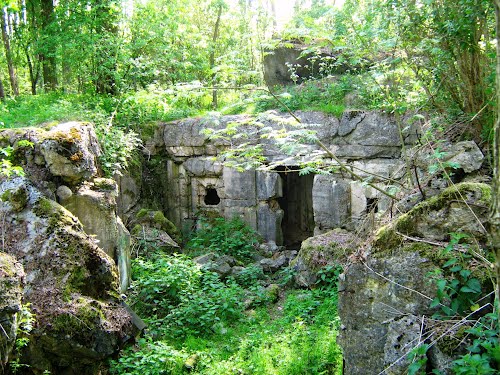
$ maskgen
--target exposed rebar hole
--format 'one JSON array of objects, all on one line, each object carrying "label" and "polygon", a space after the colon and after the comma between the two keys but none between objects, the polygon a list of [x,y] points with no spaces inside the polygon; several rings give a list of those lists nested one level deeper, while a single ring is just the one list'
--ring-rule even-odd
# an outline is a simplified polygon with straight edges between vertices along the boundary
[{"label": "exposed rebar hole", "polygon": [[211,187],[207,187],[209,188],[206,188],[206,192],[204,200],[204,203],[207,205],[218,205],[220,202],[220,197],[219,197],[216,189]]}]

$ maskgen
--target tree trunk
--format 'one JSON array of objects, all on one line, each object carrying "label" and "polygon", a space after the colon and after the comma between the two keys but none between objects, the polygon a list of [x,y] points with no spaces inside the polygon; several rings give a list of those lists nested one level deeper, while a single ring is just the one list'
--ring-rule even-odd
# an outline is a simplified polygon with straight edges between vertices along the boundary
[{"label": "tree trunk", "polygon": [[39,78],[39,69],[36,70],[36,72],[31,58],[29,50],[26,46],[25,50],[25,54],[26,56],[30,79],[31,89],[32,96],[37,94],[37,85]]},{"label": "tree trunk", "polygon": [[275,0],[270,0],[269,2],[272,20],[273,28],[273,33],[278,31],[277,28],[278,28],[277,19],[276,8],[275,4]]},{"label": "tree trunk", "polygon": [[8,31],[8,27],[9,23],[8,18],[8,12],[6,8],[2,9],[2,16],[0,20],[2,32],[2,36],[5,52],[8,69],[11,88],[13,96],[18,96],[19,92],[17,80],[17,76],[13,62],[11,49],[10,42],[10,37]]},{"label": "tree trunk", "polygon": [[[500,301],[500,43],[497,43],[496,84],[497,108],[497,117],[494,128],[494,141],[493,146],[494,168],[493,187],[492,202],[490,218],[490,226],[491,246],[495,253],[496,266],[496,295],[497,301]],[[500,36],[500,0],[495,0],[496,29],[497,41]],[[500,322],[500,308],[497,312]]]},{"label": "tree trunk", "polygon": [[56,89],[58,85],[57,77],[56,54],[56,46],[53,41],[53,37],[48,30],[50,25],[54,20],[54,7],[53,0],[40,0],[41,9],[40,12],[43,36],[45,40],[45,47],[39,58],[42,65],[42,69],[44,88],[48,91],[52,91]]},{"label": "tree trunk", "polygon": [[3,101],[5,100],[5,95],[3,83],[3,81],[0,77],[0,100]]},{"label": "tree trunk", "polygon": [[[218,6],[216,24],[215,22],[214,29],[212,39],[212,43],[211,50],[209,58],[210,69],[213,70],[215,67],[215,56],[216,44],[219,37],[220,25],[223,7],[221,3]],[[213,88],[212,93],[212,106],[215,110],[218,105],[217,90]],[[212,71],[212,87],[216,85],[216,74]]]}]

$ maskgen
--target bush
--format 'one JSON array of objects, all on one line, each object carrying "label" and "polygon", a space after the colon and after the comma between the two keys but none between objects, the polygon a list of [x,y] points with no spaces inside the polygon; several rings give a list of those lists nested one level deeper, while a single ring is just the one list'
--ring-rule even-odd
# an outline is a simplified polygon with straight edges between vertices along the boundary
[{"label": "bush", "polygon": [[122,352],[120,358],[115,361],[111,361],[111,366],[110,370],[111,374],[136,374],[159,375],[167,374],[171,375],[184,374],[185,370],[184,362],[190,357],[184,350],[178,350],[161,341],[154,342],[150,339],[140,339],[136,347],[130,347]]},{"label": "bush", "polygon": [[130,296],[131,306],[148,322],[151,333],[157,336],[178,337],[192,334],[205,335],[216,332],[225,326],[237,320],[242,316],[244,292],[233,280],[228,280],[226,284],[220,280],[217,274],[203,270],[196,264],[185,256],[179,255],[171,256],[157,253],[152,255],[150,259],[139,258],[133,261],[132,287]]},{"label": "bush", "polygon": [[210,219],[204,218],[200,220],[200,227],[196,232],[187,245],[187,250],[193,254],[212,252],[229,255],[243,262],[248,262],[256,252],[256,245],[258,245],[260,239],[258,233],[248,226],[240,218],[234,218],[229,221],[223,218],[218,218]]},{"label": "bush", "polygon": [[225,326],[240,319],[243,313],[243,290],[235,283],[230,280],[225,284],[221,282],[217,274],[210,272],[204,272],[195,291],[192,293],[183,295],[179,304],[170,313],[166,318],[169,333],[175,336],[200,335],[204,335],[208,333],[222,333],[226,330]]},{"label": "bush", "polygon": [[200,267],[186,257],[181,255],[169,256],[159,254],[155,254],[149,259],[139,258],[132,260],[132,283],[130,296],[131,304],[138,314],[145,316],[155,316],[159,318],[165,317],[173,307],[180,304],[183,300],[184,296],[193,294],[199,287],[202,274]]}]

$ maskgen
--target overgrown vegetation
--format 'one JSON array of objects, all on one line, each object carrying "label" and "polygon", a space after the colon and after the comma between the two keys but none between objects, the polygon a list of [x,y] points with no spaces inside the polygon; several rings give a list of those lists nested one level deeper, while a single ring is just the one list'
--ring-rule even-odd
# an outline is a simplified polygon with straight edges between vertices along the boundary
[{"label": "overgrown vegetation", "polygon": [[199,221],[199,227],[194,237],[187,244],[187,251],[196,254],[204,253],[212,251],[216,253],[230,255],[242,262],[248,263],[256,252],[256,247],[259,242],[259,237],[258,233],[249,227],[239,218],[234,218],[229,221],[221,217],[211,218],[202,217]]},{"label": "overgrown vegetation", "polygon": [[[421,142],[439,144],[442,139],[474,139],[487,152],[492,141],[495,116],[495,37],[492,2],[485,0],[430,1],[370,0],[348,0],[339,8],[326,1],[296,2],[293,17],[281,30],[277,25],[276,10],[266,2],[211,0],[198,1],[158,0],[126,2],[92,1],[84,6],[72,0],[26,3],[4,2],[2,15],[3,47],[0,66],[9,82],[0,79],[0,123],[3,128],[50,125],[55,122],[75,120],[94,122],[104,152],[100,164],[108,177],[127,169],[142,141],[152,136],[158,122],[218,112],[226,114],[257,113],[275,108],[282,111],[319,110],[340,117],[346,108],[384,110],[399,118],[410,115],[432,124]],[[265,276],[258,267],[248,266],[239,275],[225,279],[198,266],[187,256],[168,256],[152,249],[147,257],[134,260],[134,282],[130,298],[131,304],[149,322],[149,333],[112,365],[114,373],[274,373],[340,373],[340,352],[334,341],[338,326],[335,316],[335,269],[321,270],[320,279],[326,284],[313,290],[286,290],[276,303],[264,287]],[[482,311],[485,280],[474,271],[481,267],[491,267],[492,260],[477,259],[468,251],[454,251],[459,239],[448,248],[449,258],[434,275],[438,294],[432,305],[440,310],[437,320],[467,319],[464,329],[470,342],[465,354],[453,363],[456,374],[489,374],[499,370],[498,315]],[[250,263],[259,238],[240,221],[213,219],[201,222],[199,232],[187,243],[188,254],[197,255],[210,252],[234,256],[243,265]],[[285,87],[264,88],[262,60],[273,48],[293,42],[306,46],[301,54],[319,67],[317,75],[301,78],[297,65],[289,64],[288,71],[293,83]],[[13,146],[0,147],[0,174],[8,177],[24,173],[13,162]],[[415,348],[409,372],[416,374],[425,370],[428,344]],[[442,163],[437,147],[431,173],[457,169],[457,165]],[[324,172],[326,166],[319,162],[305,167],[300,173]],[[315,136],[297,131],[297,138],[311,142]],[[296,139],[282,137],[289,151],[296,145]],[[250,153],[233,153],[248,164]],[[290,271],[277,282],[288,285]]]},{"label": "overgrown vegetation", "polygon": [[[111,363],[111,372],[115,374],[131,373],[166,374],[228,374],[241,373],[264,374],[341,374],[342,358],[336,339],[339,323],[336,311],[336,293],[337,271],[331,268],[320,271],[318,286],[313,290],[296,290],[284,288],[289,280],[287,271],[275,280],[282,285],[274,289],[264,286],[272,282],[257,266],[249,265],[239,275],[222,279],[216,274],[201,267],[184,255],[167,255],[157,251],[146,258],[136,258],[133,263],[133,282],[129,303],[148,323],[148,330],[135,346],[123,351],[119,359]],[[239,246],[238,254],[247,260],[256,251],[251,237],[256,235],[239,220],[214,219],[208,232],[206,222],[190,241],[200,250],[203,243],[211,247],[205,250],[227,254],[232,245]],[[226,241],[228,234],[232,239]]]}]

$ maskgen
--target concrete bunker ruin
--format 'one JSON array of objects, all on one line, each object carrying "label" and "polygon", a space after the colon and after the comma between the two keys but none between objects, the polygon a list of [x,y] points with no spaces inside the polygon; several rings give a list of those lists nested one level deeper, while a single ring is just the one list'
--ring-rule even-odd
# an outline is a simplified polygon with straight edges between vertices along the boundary
[{"label": "concrete bunker ruin", "polygon": [[[166,173],[163,177],[165,192],[162,198],[165,215],[186,233],[195,226],[200,213],[216,214],[229,219],[238,216],[260,233],[264,240],[293,248],[299,246],[304,239],[337,228],[356,229],[370,211],[379,216],[389,207],[389,199],[376,190],[360,181],[354,181],[347,173],[313,174],[300,175],[297,166],[300,162],[283,153],[274,141],[261,136],[262,128],[280,129],[294,126],[289,124],[291,115],[271,111],[256,118],[248,115],[221,116],[214,120],[200,118],[180,120],[161,125],[158,134],[162,134],[162,140],[157,139],[150,150],[166,150]],[[383,181],[372,175],[395,178],[402,169],[401,152],[401,139],[396,122],[391,116],[383,113],[363,111],[346,111],[341,119],[319,112],[297,112],[301,125],[313,129],[323,144],[349,167],[362,177],[370,177],[372,183],[383,185]],[[230,146],[228,141],[222,137],[210,140],[201,130],[208,128],[221,129],[235,122],[241,127],[237,130],[248,135],[242,140],[231,140],[232,147],[237,146],[239,141],[249,144],[261,144],[268,162],[279,166],[273,170],[248,170],[240,171],[224,165],[218,157]],[[321,151],[317,145],[305,145],[302,157],[307,158],[309,153]],[[415,134],[414,127],[408,126],[408,134]],[[413,143],[409,136],[402,135],[408,144]]]}]

